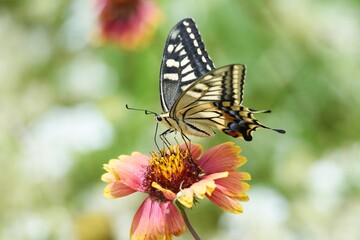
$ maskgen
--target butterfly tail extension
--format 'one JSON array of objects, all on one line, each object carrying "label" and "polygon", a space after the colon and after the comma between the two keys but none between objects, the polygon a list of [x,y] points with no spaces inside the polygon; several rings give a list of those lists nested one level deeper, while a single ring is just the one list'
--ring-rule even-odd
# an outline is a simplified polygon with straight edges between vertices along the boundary
[{"label": "butterfly tail extension", "polygon": [[[271,113],[271,110],[262,110],[248,109],[252,112],[251,113],[255,114],[254,113],[256,114],[259,113]],[[286,133],[286,131],[282,129],[278,129],[270,128],[266,126],[262,125],[263,128],[269,129],[279,133],[284,134]]]},{"label": "butterfly tail extension", "polygon": [[215,105],[224,112],[225,123],[221,130],[226,134],[231,136],[235,138],[241,137],[247,141],[252,141],[252,132],[257,130],[259,128],[269,129],[283,134],[286,132],[281,129],[274,129],[264,125],[260,123],[254,116],[255,113],[269,113],[271,110],[256,110],[250,109],[240,105],[233,105],[229,102],[222,102]]}]

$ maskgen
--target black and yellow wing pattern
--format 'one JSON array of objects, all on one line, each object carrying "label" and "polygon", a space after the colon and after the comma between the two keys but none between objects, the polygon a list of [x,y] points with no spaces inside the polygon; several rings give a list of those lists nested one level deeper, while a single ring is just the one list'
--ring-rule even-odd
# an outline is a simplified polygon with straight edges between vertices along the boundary
[{"label": "black and yellow wing pattern", "polygon": [[[193,19],[184,19],[175,26],[170,33],[165,46],[161,67],[160,82],[160,95],[163,113],[157,116],[157,120],[163,123],[169,128],[167,132],[178,131],[185,135],[191,135],[201,137],[209,137],[215,134],[214,129],[216,128],[233,137],[240,137],[247,141],[252,140],[252,132],[259,128],[270,128],[258,122],[254,117],[254,113],[265,112],[271,112],[267,110],[261,111],[253,110],[242,105],[243,97],[243,89],[246,69],[245,65],[239,64],[234,64],[218,68],[215,68],[213,63],[206,51]],[[284,133],[286,131],[279,129],[271,129],[280,133]]]},{"label": "black and yellow wing pattern", "polygon": [[196,80],[215,68],[212,61],[206,51],[194,21],[189,18],[181,21],[171,30],[165,45],[161,66],[160,77],[160,95],[163,112],[169,112],[172,107],[181,94]]}]

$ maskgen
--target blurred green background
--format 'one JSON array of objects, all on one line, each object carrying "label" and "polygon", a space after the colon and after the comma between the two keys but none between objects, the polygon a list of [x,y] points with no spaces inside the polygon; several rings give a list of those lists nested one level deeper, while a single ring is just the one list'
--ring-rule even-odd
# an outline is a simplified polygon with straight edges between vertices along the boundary
[{"label": "blurred green background", "polygon": [[[133,215],[146,195],[138,193],[125,198],[113,200],[104,198],[101,193],[106,184],[100,181],[103,170],[102,165],[112,158],[135,151],[146,153],[155,149],[153,139],[155,124],[152,116],[125,109],[125,104],[161,112],[158,89],[159,69],[165,41],[170,30],[181,18],[190,17],[195,19],[209,54],[217,67],[233,63],[244,63],[248,67],[244,105],[257,109],[271,109],[273,113],[256,116],[261,122],[272,127],[286,129],[286,136],[263,130],[255,132],[253,142],[235,140],[221,133],[211,139],[192,139],[208,148],[225,141],[236,141],[249,161],[241,170],[252,174],[250,201],[243,204],[245,214],[235,215],[222,212],[206,199],[189,212],[189,217],[202,239],[360,239],[360,109],[360,1],[337,1],[305,0],[229,1],[209,0],[157,1],[163,15],[163,19],[147,46],[129,52],[110,44],[98,46],[92,43],[96,21],[96,4],[92,1],[80,0],[34,1],[0,1],[0,189],[0,239],[127,239]],[[178,239],[191,239],[190,234],[186,233]]]}]

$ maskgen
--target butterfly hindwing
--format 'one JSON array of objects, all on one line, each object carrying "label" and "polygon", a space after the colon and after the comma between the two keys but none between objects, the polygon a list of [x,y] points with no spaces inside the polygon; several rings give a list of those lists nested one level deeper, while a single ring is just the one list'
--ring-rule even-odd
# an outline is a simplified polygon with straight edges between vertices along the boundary
[{"label": "butterfly hindwing", "polygon": [[256,120],[253,115],[254,111],[241,105],[243,93],[243,88],[245,76],[245,66],[240,64],[231,65],[212,70],[189,86],[187,90],[182,93],[169,114],[184,123],[182,128],[193,135],[202,136],[213,136],[214,133],[211,127],[214,127],[233,137],[241,137],[248,141],[252,139],[251,133],[260,127],[267,128]]},{"label": "butterfly hindwing", "polygon": [[183,91],[195,81],[213,69],[214,67],[213,63],[206,51],[195,23],[192,19],[188,18],[179,22],[172,30],[169,35],[164,49],[162,63],[161,62],[160,81],[160,95],[162,107],[164,112],[169,112]]},{"label": "butterfly hindwing", "polygon": [[230,102],[237,105],[241,104],[243,96],[243,88],[245,77],[245,65],[239,64],[234,64],[212,70],[200,78],[191,85],[179,96],[178,100],[175,104],[171,110],[170,115],[175,116],[183,113],[178,111],[181,109],[186,109],[186,108],[205,103],[210,103],[226,101]]}]

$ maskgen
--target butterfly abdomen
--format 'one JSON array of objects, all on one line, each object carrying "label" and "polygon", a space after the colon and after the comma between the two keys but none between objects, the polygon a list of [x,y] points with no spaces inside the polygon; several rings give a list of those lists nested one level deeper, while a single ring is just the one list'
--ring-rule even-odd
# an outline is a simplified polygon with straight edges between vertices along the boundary
[{"label": "butterfly abdomen", "polygon": [[173,117],[169,116],[169,113],[163,113],[165,114],[160,114],[155,117],[156,121],[163,123],[169,130],[165,133],[167,134],[171,132],[179,132],[182,134],[186,135],[190,135],[200,137],[210,137],[215,135],[215,133],[211,127],[211,124],[205,124],[201,121],[197,121],[195,118],[193,121],[186,121],[186,119],[177,119]]}]

